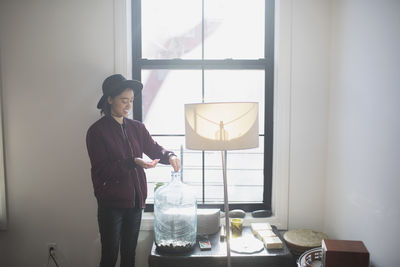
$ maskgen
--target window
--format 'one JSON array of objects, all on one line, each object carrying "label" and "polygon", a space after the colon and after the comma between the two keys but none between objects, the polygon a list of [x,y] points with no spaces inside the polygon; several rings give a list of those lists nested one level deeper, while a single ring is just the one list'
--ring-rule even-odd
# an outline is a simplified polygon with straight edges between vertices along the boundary
[{"label": "window", "polygon": [[[259,102],[259,128],[260,148],[227,152],[228,176],[228,191],[230,208],[239,208],[249,211],[260,209],[271,209],[273,122],[273,103],[274,21],[274,0],[195,0],[191,1],[183,0],[132,0],[132,78],[143,81],[144,87],[141,95],[135,99],[134,110],[134,118],[143,121],[155,140],[182,157],[183,173],[183,181],[195,187],[199,207],[223,207],[223,185],[220,152],[186,150],[184,142],[184,103],[247,101]],[[147,171],[148,191],[147,209],[151,210],[155,184],[159,182],[169,182],[169,167],[159,167]]]}]

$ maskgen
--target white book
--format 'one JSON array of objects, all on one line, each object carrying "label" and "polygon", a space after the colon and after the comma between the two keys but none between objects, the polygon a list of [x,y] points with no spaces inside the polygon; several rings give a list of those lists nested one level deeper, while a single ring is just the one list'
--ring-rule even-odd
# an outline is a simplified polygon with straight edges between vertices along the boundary
[{"label": "white book", "polygon": [[271,230],[256,230],[255,236],[262,241],[265,239],[263,238],[270,237],[276,237],[276,234]]},{"label": "white book", "polygon": [[265,237],[263,241],[266,248],[269,249],[281,249],[283,248],[283,244],[279,237]]},{"label": "white book", "polygon": [[251,227],[253,234],[256,234],[257,231],[262,230],[272,230],[272,228],[270,224],[268,223],[251,223]]}]

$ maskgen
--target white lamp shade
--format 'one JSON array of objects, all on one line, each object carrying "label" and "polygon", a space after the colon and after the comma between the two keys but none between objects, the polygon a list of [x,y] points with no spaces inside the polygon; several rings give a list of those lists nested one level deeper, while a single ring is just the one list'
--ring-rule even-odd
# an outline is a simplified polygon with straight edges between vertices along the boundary
[{"label": "white lamp shade", "polygon": [[211,103],[185,104],[185,130],[186,148],[196,150],[233,150],[246,149],[258,147],[259,143],[258,128],[258,103],[254,102],[230,102],[228,103]]}]

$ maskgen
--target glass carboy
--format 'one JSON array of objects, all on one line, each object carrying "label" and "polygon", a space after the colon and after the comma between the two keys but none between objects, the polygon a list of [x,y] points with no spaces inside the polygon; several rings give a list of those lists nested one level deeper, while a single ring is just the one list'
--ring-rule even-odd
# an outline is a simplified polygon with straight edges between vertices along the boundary
[{"label": "glass carboy", "polygon": [[171,181],[167,184],[157,189],[154,196],[154,225],[155,243],[158,250],[169,252],[177,253],[189,251],[193,248],[196,242],[197,226],[197,203],[193,189],[188,185],[182,182],[180,172],[172,172],[171,177]]}]

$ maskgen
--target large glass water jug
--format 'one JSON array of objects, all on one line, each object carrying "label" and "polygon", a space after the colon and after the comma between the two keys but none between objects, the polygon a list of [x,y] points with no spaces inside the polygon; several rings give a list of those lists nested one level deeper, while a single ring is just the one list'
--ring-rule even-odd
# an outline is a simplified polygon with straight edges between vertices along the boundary
[{"label": "large glass water jug", "polygon": [[172,172],[171,176],[171,180],[168,184],[156,189],[154,197],[154,226],[155,242],[157,249],[166,252],[179,253],[189,251],[196,245],[197,223],[197,203],[193,189],[188,185],[182,182],[180,172]]}]

